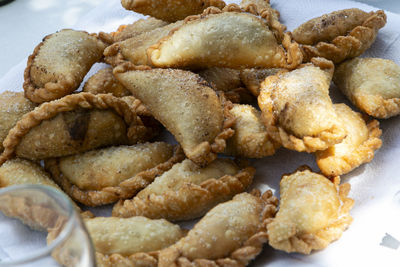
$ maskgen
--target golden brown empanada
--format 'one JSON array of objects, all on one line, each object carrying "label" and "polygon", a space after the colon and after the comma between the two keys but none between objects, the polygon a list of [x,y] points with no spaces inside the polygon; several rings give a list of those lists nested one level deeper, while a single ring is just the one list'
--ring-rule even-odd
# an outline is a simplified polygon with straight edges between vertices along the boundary
[{"label": "golden brown empanada", "polygon": [[196,72],[209,83],[215,90],[219,91],[228,92],[234,89],[241,87],[242,84],[239,76],[240,72],[239,70],[224,68],[213,67]]},{"label": "golden brown empanada", "polygon": [[346,134],[341,123],[336,114],[331,100],[329,94],[329,88],[333,73],[334,66],[331,61],[319,58],[314,58],[312,64],[304,65],[300,68],[289,72],[284,70],[273,76],[269,76],[262,84],[258,102],[262,112],[262,118],[268,133],[276,142],[279,142],[286,148],[299,151],[314,152],[318,150],[324,150],[337,143],[341,142]]},{"label": "golden brown empanada", "polygon": [[234,104],[230,112],[235,119],[235,123],[233,127],[235,133],[231,138],[227,140],[227,145],[224,153],[229,155],[240,156],[250,158],[261,158],[275,154],[276,149],[280,147],[280,144],[274,141],[267,133],[265,126],[261,120],[261,112],[249,105]]},{"label": "golden brown empanada", "polygon": [[346,59],[357,57],[370,47],[375,40],[378,32],[386,23],[386,16],[383,10],[368,13],[356,8],[336,11],[310,20],[301,25],[293,31],[293,37],[302,47],[304,54],[304,61],[307,62],[313,57],[323,57],[333,61],[335,63],[339,63]]},{"label": "golden brown empanada", "polygon": [[114,74],[119,81],[136,97],[146,106],[153,116],[165,126],[174,136],[181,145],[187,157],[199,165],[205,165],[216,158],[216,153],[222,152],[225,147],[225,140],[233,135],[233,130],[230,128],[233,122],[229,117],[231,116],[228,112],[224,112],[224,108],[220,100],[216,94],[200,76],[188,71],[169,69],[160,69],[136,70],[127,64],[123,64],[114,69]]},{"label": "golden brown empanada", "polygon": [[236,5],[232,4],[221,10],[217,8],[207,8],[202,15],[187,17],[183,25],[172,31],[165,37],[147,49],[148,57],[152,65],[157,67],[190,68],[227,67],[227,68],[276,67],[295,68],[302,60],[302,55],[298,44],[291,42],[291,36],[283,32],[284,27],[280,28],[281,24],[272,16],[268,10],[261,17],[245,12]]},{"label": "golden brown empanada", "polygon": [[119,42],[136,36],[141,34],[145,32],[148,32],[161,27],[165,26],[169,23],[152,17],[147,17],[149,18],[138,20],[131,24],[125,25],[121,25],[116,32],[112,33],[114,42]]},{"label": "golden brown empanada", "polygon": [[361,114],[354,111],[349,107],[344,104],[335,104],[334,107],[337,114],[342,123],[347,135],[343,141],[323,151],[316,151],[316,157],[317,163],[321,171],[324,175],[332,177],[341,175],[349,172],[363,163],[370,162],[374,156],[374,151],[380,148],[382,144],[381,138],[379,138],[382,132],[379,128],[379,122],[375,120],[368,121],[368,118],[363,118]]},{"label": "golden brown empanada", "polygon": [[244,193],[237,195],[230,201],[218,205],[211,210],[190,230],[186,236],[181,239],[174,245],[161,251],[159,255],[159,267],[170,266],[199,266],[245,266],[261,252],[263,244],[268,240],[265,226],[275,213],[276,209],[277,199],[273,197],[271,192],[267,191],[263,196],[255,195]]},{"label": "golden brown empanada", "polygon": [[377,118],[388,118],[400,114],[400,66],[388,59],[372,58],[356,58],[345,62],[338,66],[333,78],[336,85],[347,97],[354,105],[367,114]]},{"label": "golden brown empanada", "polygon": [[145,32],[123,41],[117,42],[111,45],[104,50],[105,61],[109,64],[115,67],[120,64],[126,62],[130,62],[134,65],[147,65],[152,66],[148,59],[146,51],[152,45],[156,43],[161,39],[169,34],[170,31],[184,23],[183,21],[178,21],[175,23],[169,24],[159,28],[157,28],[148,32]]},{"label": "golden brown empanada", "polygon": [[36,103],[40,103],[60,98],[72,92],[78,88],[86,74],[94,63],[98,62],[103,56],[103,51],[106,45],[95,36],[87,34],[88,32],[65,29],[53,34],[46,36],[40,44],[35,49],[32,55],[29,56],[27,65],[24,75],[25,80],[23,86],[25,91],[25,95],[32,101]]},{"label": "golden brown empanada", "polygon": [[175,163],[183,160],[184,156],[180,148],[176,147],[174,151],[172,146],[163,142],[158,142],[154,143],[147,143],[128,146],[111,147],[98,150],[93,150],[85,153],[57,159],[50,159],[45,161],[46,169],[52,174],[53,178],[63,189],[63,190],[75,200],[89,206],[97,206],[115,202],[120,199],[130,198],[153,181],[155,177],[170,169]]},{"label": "golden brown empanada", "polygon": [[113,70],[111,67],[107,67],[98,71],[98,72],[89,78],[85,84],[82,91],[94,94],[102,94],[111,93],[117,97],[122,97],[127,96],[132,94],[121,84],[117,81],[113,75]]},{"label": "golden brown empanada", "polygon": [[[44,103],[32,111],[24,115],[10,131],[3,144],[5,149],[0,158],[0,164],[14,155],[34,160],[70,155],[83,152],[97,147],[122,144],[133,144],[151,138],[156,133],[152,127],[146,127],[133,108],[120,99],[109,94],[96,94],[84,93],[69,95],[55,101]],[[141,105],[139,100],[136,105]]]},{"label": "golden brown empanada", "polygon": [[136,12],[151,16],[165,21],[174,22],[178,20],[182,20],[188,16],[198,14],[202,12],[206,8],[210,6],[215,6],[222,9],[225,5],[224,1],[220,0],[122,0],[121,3],[124,8],[128,10],[132,10]]},{"label": "golden brown empanada", "polygon": [[240,78],[242,82],[245,86],[254,96],[258,97],[258,96],[260,92],[260,86],[263,81],[269,76],[274,75],[281,70],[277,68],[263,69],[257,69],[253,68],[251,69],[245,69],[240,71]]},{"label": "golden brown empanada", "polygon": [[25,98],[23,92],[16,92],[6,91],[0,94],[0,153],[3,149],[2,143],[8,134],[9,131],[25,113],[27,113],[31,111],[35,108],[36,104]]},{"label": "golden brown empanada", "polygon": [[251,183],[256,169],[249,167],[241,169],[231,160],[227,159],[217,159],[204,168],[198,166],[187,158],[181,163],[175,164],[171,169],[155,179],[154,182],[149,185],[141,191],[131,200],[122,200],[113,207],[113,216],[126,217],[137,216],[139,215],[154,219],[163,218],[171,221],[188,220],[202,216],[210,209],[219,203],[231,199],[233,196],[246,190]]},{"label": "golden brown empanada", "polygon": [[354,201],[347,197],[350,189],[350,185],[346,183],[339,186],[340,179],[336,177],[333,182],[321,175],[313,172],[307,167],[302,167],[292,174],[284,175],[280,183],[280,193],[281,197],[279,210],[272,222],[267,225],[269,239],[269,243],[273,248],[289,252],[296,252],[305,254],[309,254],[312,250],[320,250],[325,248],[333,241],[339,239],[344,229],[345,231],[353,220],[349,213],[353,205]]}]

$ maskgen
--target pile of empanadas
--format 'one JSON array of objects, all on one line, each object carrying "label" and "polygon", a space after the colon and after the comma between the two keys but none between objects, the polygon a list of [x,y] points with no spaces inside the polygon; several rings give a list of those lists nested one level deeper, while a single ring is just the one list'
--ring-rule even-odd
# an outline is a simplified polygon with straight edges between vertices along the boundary
[{"label": "pile of empanadas", "polygon": [[[63,30],[45,37],[29,58],[25,73],[24,94],[8,92],[0,94],[0,150],[0,187],[18,184],[45,184],[64,191],[78,204],[95,247],[98,266],[245,266],[261,252],[265,243],[278,250],[308,254],[314,250],[321,250],[340,237],[352,221],[350,213],[354,201],[348,197],[350,184],[340,184],[340,176],[373,159],[375,152],[382,144],[378,120],[400,114],[400,67],[390,60],[358,57],[373,43],[379,31],[387,22],[384,11],[368,12],[357,9],[340,10],[309,20],[290,33],[279,20],[279,11],[272,8],[268,0],[243,0],[240,5],[227,5],[221,0],[122,0],[122,4],[126,9],[152,16],[129,25],[121,25],[115,32],[92,34],[81,31]],[[281,169],[280,200],[269,191],[250,190],[256,170],[247,159],[272,157],[279,148],[314,154],[320,169],[318,173],[303,165],[294,171]],[[63,225],[42,206],[31,206],[28,199],[11,199],[0,203],[0,209],[7,215],[19,218],[29,225],[49,232],[49,243],[57,236]],[[330,97],[332,80],[360,112],[342,103],[334,104]],[[113,204],[112,217],[96,217],[80,208]],[[105,62],[110,65],[90,77],[83,86],[82,92],[77,92],[86,74],[95,62]],[[173,223],[201,218],[189,231]],[[165,142],[167,130],[176,139],[176,145]],[[53,255],[63,264],[68,265],[66,255]]]}]

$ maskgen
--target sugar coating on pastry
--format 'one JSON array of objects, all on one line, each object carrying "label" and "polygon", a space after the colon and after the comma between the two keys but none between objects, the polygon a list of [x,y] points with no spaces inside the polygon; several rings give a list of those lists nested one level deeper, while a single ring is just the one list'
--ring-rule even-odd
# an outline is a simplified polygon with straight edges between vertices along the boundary
[{"label": "sugar coating on pastry", "polygon": [[351,102],[361,110],[371,116],[378,118],[388,118],[400,114],[400,66],[391,60],[378,58],[355,58],[355,59],[344,62],[337,67],[333,79],[338,88],[344,93]]},{"label": "sugar coating on pastry", "polygon": [[317,150],[323,150],[334,144],[339,143],[345,136],[345,132],[336,114],[331,100],[329,94],[329,88],[333,73],[333,66],[332,62],[319,58],[315,58],[312,64],[307,64],[293,71],[282,71],[275,75],[267,77],[261,86],[261,91],[258,99],[258,103],[262,112],[262,118],[268,132],[274,140],[281,143],[286,148],[299,151],[313,152]]},{"label": "sugar coating on pastry", "polygon": [[345,104],[334,104],[335,110],[339,118],[343,122],[343,126],[346,131],[346,136],[341,143],[339,143],[323,151],[317,151],[315,155],[318,166],[324,175],[332,177],[345,174],[364,163],[369,162],[373,159],[375,151],[381,147],[382,143],[380,136],[382,132],[379,128],[379,122],[375,120],[369,120],[353,110]]},{"label": "sugar coating on pastry", "polygon": [[346,197],[350,189],[350,184],[344,184],[339,186],[340,179],[336,178],[333,182],[322,175],[313,172],[307,168],[301,168],[292,174],[284,175],[280,183],[280,206],[275,218],[267,226],[269,238],[269,243],[273,248],[289,252],[296,252],[304,254],[308,254],[313,250],[320,250],[325,248],[332,242],[340,238],[344,229],[345,231],[352,221],[349,211],[353,205],[354,201]]}]

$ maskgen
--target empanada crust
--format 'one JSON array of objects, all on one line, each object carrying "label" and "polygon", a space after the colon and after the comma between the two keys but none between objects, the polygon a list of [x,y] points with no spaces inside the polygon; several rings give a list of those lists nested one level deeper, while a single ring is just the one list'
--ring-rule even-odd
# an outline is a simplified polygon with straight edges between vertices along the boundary
[{"label": "empanada crust", "polygon": [[[109,94],[102,94],[96,95],[82,92],[83,93],[69,95],[54,101],[44,103],[32,111],[24,115],[10,131],[3,143],[4,150],[0,157],[0,164],[13,157],[16,151],[21,150],[25,151],[31,159],[41,159],[45,158],[69,155],[93,149],[100,146],[120,144],[125,142],[134,143],[143,140],[152,135],[153,129],[149,129],[144,126],[140,118],[132,108],[122,100]],[[57,143],[58,139],[46,140],[45,136],[66,130],[52,127],[50,132],[39,132],[37,136],[30,135],[31,141],[24,140],[34,128],[40,127],[45,122],[49,122],[59,114],[77,110],[98,109],[93,111],[102,110],[112,110],[115,118],[121,117],[127,129],[120,132],[121,128],[110,130],[98,131],[89,127],[81,129],[82,125],[80,121],[75,121],[74,116],[67,116],[63,123],[71,123],[71,130],[67,131],[71,140],[84,137],[84,146],[79,142],[72,146],[72,150],[65,151],[60,149],[61,145]],[[28,142],[22,147],[20,146],[21,142]],[[43,147],[43,144],[47,144],[51,147]],[[102,115],[97,120],[102,121]],[[113,127],[113,121],[111,121],[111,127]],[[39,147],[36,147],[37,143],[39,143]],[[74,121],[68,121],[72,118]],[[84,115],[81,119],[85,119]]]},{"label": "empanada crust", "polygon": [[342,91],[353,104],[361,110],[371,116],[378,118],[388,118],[400,114],[400,67],[394,62],[388,59],[372,58],[355,58],[355,59],[344,62],[337,67],[333,79],[338,88]]},{"label": "empanada crust", "polygon": [[230,106],[227,101],[225,105],[224,99],[219,99],[214,90],[199,76],[188,71],[169,69],[161,69],[137,70],[130,64],[123,64],[114,69],[114,74],[119,81],[136,97],[145,105],[155,118],[165,126],[174,136],[181,145],[187,157],[199,165],[205,165],[216,158],[216,153],[222,152],[226,145],[225,140],[233,135],[233,131],[231,128],[233,121],[228,111]]},{"label": "empanada crust", "polygon": [[30,99],[32,102],[39,103],[45,102],[57,99],[69,94],[78,88],[84,77],[93,64],[101,60],[106,45],[95,36],[90,35],[86,32],[66,29],[53,34],[46,36],[40,44],[35,49],[32,55],[29,56],[27,65],[24,75],[25,80],[23,85],[26,97]]},{"label": "empanada crust", "polygon": [[169,22],[173,22],[184,19],[188,16],[202,13],[207,7],[214,6],[222,9],[225,5],[224,1],[220,0],[122,0],[121,3],[125,9],[130,10],[157,18]]},{"label": "empanada crust", "polygon": [[367,13],[358,9],[346,9],[344,10],[336,11],[311,20],[303,24],[293,31],[294,39],[301,44],[304,56],[304,62],[308,62],[312,57],[323,57],[332,61],[336,64],[341,62],[347,59],[357,57],[367,50],[375,40],[379,30],[386,25],[386,15],[383,10]]},{"label": "empanada crust", "polygon": [[291,36],[283,32],[284,28],[271,13],[271,10],[264,10],[260,18],[255,15],[246,12],[236,5],[232,4],[225,7],[222,12],[219,8],[207,8],[202,15],[187,17],[183,25],[171,31],[169,35],[147,49],[148,58],[155,67],[189,68],[226,67],[228,68],[275,67],[295,68],[302,60],[302,54],[297,43],[291,41]]},{"label": "empanada crust", "polygon": [[240,78],[242,82],[249,91],[256,97],[258,97],[260,93],[260,87],[262,82],[269,76],[277,74],[277,73],[281,70],[277,68],[259,69],[251,68],[253,69],[245,69],[240,71]]},{"label": "empanada crust", "polygon": [[258,103],[262,113],[262,119],[266,127],[268,133],[275,141],[280,143],[286,148],[298,151],[313,152],[320,150],[324,150],[333,145],[340,142],[345,136],[345,132],[334,110],[332,102],[329,95],[329,89],[334,67],[331,62],[321,58],[314,58],[312,64],[308,64],[304,65],[300,68],[290,72],[284,70],[273,76],[269,76],[261,85],[261,91],[258,99]]},{"label": "empanada crust", "polygon": [[[174,152],[163,143],[149,143],[145,144],[139,144],[129,149],[129,147],[113,148],[108,148],[97,151],[90,151],[86,153],[65,158],[57,159],[50,159],[45,161],[46,169],[52,174],[53,178],[63,189],[72,198],[77,201],[88,206],[96,206],[103,205],[115,202],[121,199],[130,198],[140,190],[144,188],[154,180],[156,176],[160,175],[171,168],[174,164],[183,160],[184,156],[180,147],[175,147]],[[158,152],[165,156],[159,156],[156,162],[149,162],[143,159],[142,163],[138,157],[146,157],[151,159],[153,153]],[[137,153],[136,160],[131,158],[119,159],[117,154],[128,154],[131,153]],[[133,164],[139,166],[137,168],[126,166],[131,160]],[[104,162],[104,169],[96,165],[100,161]],[[140,155],[140,149],[145,150]],[[129,177],[128,172],[133,174]],[[84,169],[84,165],[89,165]],[[81,166],[83,170],[78,170]],[[113,177],[113,172],[116,172]]]},{"label": "empanada crust", "polygon": [[192,265],[207,266],[245,266],[257,255],[261,252],[263,244],[268,241],[268,236],[265,231],[266,224],[270,222],[276,211],[277,199],[273,197],[271,191],[266,192],[261,196],[256,190],[255,195],[244,193],[237,195],[230,201],[218,205],[210,211],[189,231],[187,235],[172,246],[159,252],[159,266],[188,266]]},{"label": "empanada crust", "polygon": [[113,75],[113,69],[110,67],[108,67],[100,70],[88,79],[83,88],[82,91],[94,94],[103,94],[110,93],[117,97],[122,97],[127,96],[132,94],[118,82]]},{"label": "empanada crust", "polygon": [[280,207],[276,216],[267,226],[269,239],[269,243],[273,248],[289,252],[296,252],[304,254],[308,254],[313,250],[320,250],[325,248],[332,242],[340,238],[343,231],[346,230],[352,221],[349,212],[355,202],[347,196],[350,189],[350,185],[346,183],[339,186],[340,179],[336,177],[333,182],[321,175],[314,173],[307,167],[302,167],[292,174],[284,175],[280,183],[281,193]]},{"label": "empanada crust", "polygon": [[335,104],[335,110],[343,124],[347,134],[346,138],[340,143],[323,151],[317,151],[315,155],[318,166],[323,174],[329,177],[333,177],[345,174],[364,163],[370,162],[374,156],[374,152],[381,147],[382,141],[380,138],[382,132],[379,128],[379,122],[376,120],[372,120],[368,121],[368,118],[363,117],[360,113],[355,112],[349,107],[344,104]]},{"label": "empanada crust", "polygon": [[132,200],[123,200],[116,204],[113,209],[113,216],[126,217],[135,216],[139,215],[154,219],[163,218],[171,221],[188,220],[197,218],[203,215],[211,208],[221,202],[227,201],[235,195],[246,190],[251,183],[256,169],[249,167],[240,170],[232,161],[225,159],[217,159],[204,168],[197,167],[194,163],[187,159],[181,163],[177,164],[136,195]]}]

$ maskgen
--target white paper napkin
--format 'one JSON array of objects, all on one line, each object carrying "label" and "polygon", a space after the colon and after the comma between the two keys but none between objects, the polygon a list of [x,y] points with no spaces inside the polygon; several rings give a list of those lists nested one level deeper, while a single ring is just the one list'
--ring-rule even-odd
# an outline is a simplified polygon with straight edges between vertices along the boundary
[{"label": "white paper napkin", "polygon": [[[371,163],[361,166],[349,174],[342,177],[343,182],[349,182],[352,186],[350,196],[356,200],[355,205],[351,213],[354,218],[354,222],[341,238],[322,251],[306,256],[298,254],[289,254],[274,250],[267,246],[252,266],[400,266],[400,249],[389,248],[380,244],[386,235],[386,240],[400,240],[400,170],[400,116],[390,119],[381,121],[383,145]],[[378,9],[361,3],[342,0],[329,1],[307,0],[296,0],[276,1],[272,0],[272,6],[281,13],[281,21],[291,30],[311,18],[340,9],[356,7],[367,11]],[[318,171],[313,155],[281,149],[274,156],[253,162],[257,170],[254,186],[264,190],[268,188],[279,190],[279,182],[282,174],[294,171],[297,167],[306,164]],[[121,6],[119,0],[106,0],[98,7],[81,19],[74,29],[81,29],[90,32],[104,31],[108,32],[113,31],[121,24],[131,23],[143,16],[124,10]],[[372,46],[363,56],[384,58],[391,59],[400,65],[400,16],[387,11],[388,23],[379,33],[376,41]],[[23,73],[26,64],[25,60],[10,70],[0,82],[0,91],[8,90],[22,91]],[[349,102],[332,86],[332,97],[335,102]],[[105,65],[97,64],[91,71],[88,76]],[[102,210],[101,214],[110,213],[110,206]],[[240,1],[234,0],[226,3],[237,3]]]}]

